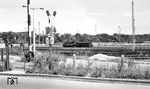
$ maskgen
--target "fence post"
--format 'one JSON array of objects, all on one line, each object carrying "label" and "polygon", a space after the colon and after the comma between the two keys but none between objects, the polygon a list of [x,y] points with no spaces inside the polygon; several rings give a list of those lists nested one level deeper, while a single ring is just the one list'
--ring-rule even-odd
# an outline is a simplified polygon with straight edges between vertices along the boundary
[{"label": "fence post", "polygon": [[1,50],[1,58],[3,71],[4,71],[4,67],[3,56],[3,47]]},{"label": "fence post", "polygon": [[121,72],[124,66],[124,55],[121,55],[121,62],[119,68],[119,70],[117,71]]},{"label": "fence post", "polygon": [[9,46],[7,46],[6,49],[6,70],[9,70]]},{"label": "fence post", "polygon": [[23,50],[24,46],[23,44],[20,44],[20,54],[21,58],[24,58],[24,72],[25,70],[25,61],[24,54]]},{"label": "fence post", "polygon": [[1,50],[1,60],[3,63],[3,47]]},{"label": "fence post", "polygon": [[75,70],[75,64],[76,58],[76,54],[73,54],[73,67]]}]

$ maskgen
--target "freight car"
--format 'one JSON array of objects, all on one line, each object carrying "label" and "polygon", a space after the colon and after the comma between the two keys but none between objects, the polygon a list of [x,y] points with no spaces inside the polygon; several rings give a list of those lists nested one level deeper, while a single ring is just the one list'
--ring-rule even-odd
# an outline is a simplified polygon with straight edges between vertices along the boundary
[{"label": "freight car", "polygon": [[63,47],[93,47],[92,43],[90,42],[65,42],[64,44],[63,42]]}]

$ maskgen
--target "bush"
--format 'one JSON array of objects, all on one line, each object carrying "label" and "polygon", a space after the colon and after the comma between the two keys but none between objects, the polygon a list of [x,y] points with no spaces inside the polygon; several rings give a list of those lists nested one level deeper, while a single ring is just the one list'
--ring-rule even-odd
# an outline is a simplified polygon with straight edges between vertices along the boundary
[{"label": "bush", "polygon": [[58,68],[58,64],[60,60],[63,61],[65,60],[63,58],[65,57],[62,55],[50,52],[48,53],[42,53],[38,55],[35,55],[35,61],[33,61],[34,63],[33,70],[35,70],[31,72],[42,73],[51,73],[54,74],[52,73],[57,74]]},{"label": "bush", "polygon": [[66,68],[62,70],[64,70],[64,74],[67,76],[75,76],[76,74],[73,67],[72,66],[74,65],[69,65],[65,67]]},{"label": "bush", "polygon": [[4,71],[3,70],[3,66],[0,65],[0,72]]},{"label": "bush", "polygon": [[146,71],[144,73],[145,77],[144,75],[144,79],[150,79],[150,70],[148,69],[146,69]]},{"label": "bush", "polygon": [[92,70],[91,71],[91,75],[90,73],[91,77],[96,77],[94,78],[101,77],[103,73],[103,69],[101,68],[96,67]]},{"label": "bush", "polygon": [[142,69],[139,64],[138,66],[134,60],[131,60],[127,62],[126,63],[127,66],[125,66],[125,62],[124,61],[116,62],[119,64],[116,66],[107,67],[102,66],[96,67],[98,66],[92,67],[94,62],[87,61],[88,64],[85,66],[82,64],[76,65],[74,68],[73,64],[66,65],[66,60],[65,62],[66,57],[63,55],[58,54],[50,52],[51,53],[43,53],[40,55],[36,55],[35,58],[34,65],[32,69],[27,70],[28,73],[38,73],[51,74],[58,75],[75,76],[88,76],[97,78],[98,77],[116,78],[134,79],[150,79],[150,70],[148,69],[145,70],[144,68]]},{"label": "bush", "polygon": [[[21,55],[21,48],[19,47],[10,47],[9,50],[11,55]],[[22,50],[22,52],[23,52],[23,51]]]},{"label": "bush", "polygon": [[87,69],[81,64],[76,67],[77,68],[72,67],[74,66],[70,64],[64,67],[63,68],[60,73],[60,74],[68,76],[86,76],[87,74]]},{"label": "bush", "polygon": [[76,71],[74,71],[76,76],[86,76],[88,71],[87,67],[84,67],[83,64],[79,64],[75,70]]}]

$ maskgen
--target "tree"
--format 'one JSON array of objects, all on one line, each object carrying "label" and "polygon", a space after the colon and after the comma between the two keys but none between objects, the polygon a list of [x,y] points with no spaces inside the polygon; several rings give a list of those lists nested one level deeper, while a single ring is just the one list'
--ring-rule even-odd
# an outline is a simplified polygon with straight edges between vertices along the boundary
[{"label": "tree", "polygon": [[9,44],[10,46],[13,42],[14,44],[15,38],[14,40],[15,35],[14,32],[3,32],[1,35],[1,37],[4,41],[6,48],[6,60],[4,61],[5,69],[8,70],[9,70]]},{"label": "tree", "polygon": [[69,41],[73,41],[73,39],[71,34],[65,34],[60,36],[60,40],[63,42]]},{"label": "tree", "polygon": [[5,45],[8,46],[15,42],[15,38],[14,40],[15,36],[15,33],[13,32],[3,32],[1,36],[4,41]]},{"label": "tree", "polygon": [[80,33],[76,33],[74,36],[77,42],[82,42],[82,40],[83,42],[82,37]]},{"label": "tree", "polygon": [[83,42],[92,42],[92,37],[88,34],[83,34],[82,37]]},{"label": "tree", "polygon": [[26,32],[17,32],[19,33],[15,33],[15,43],[19,43],[17,44],[23,43],[27,43],[28,41],[28,33]]},{"label": "tree", "polygon": [[115,33],[113,36],[113,42],[120,42],[121,41],[120,36],[120,35]]},{"label": "tree", "polygon": [[60,38],[60,34],[58,33],[57,32],[54,36],[55,39],[55,43],[60,42],[61,42]]}]

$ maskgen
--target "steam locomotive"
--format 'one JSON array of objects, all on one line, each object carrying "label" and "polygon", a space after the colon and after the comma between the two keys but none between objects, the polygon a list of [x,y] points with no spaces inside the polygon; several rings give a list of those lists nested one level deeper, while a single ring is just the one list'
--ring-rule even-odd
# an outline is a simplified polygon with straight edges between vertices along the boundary
[{"label": "steam locomotive", "polygon": [[77,42],[71,41],[73,42],[65,42],[63,43],[63,47],[93,47],[92,43],[90,42]]}]

